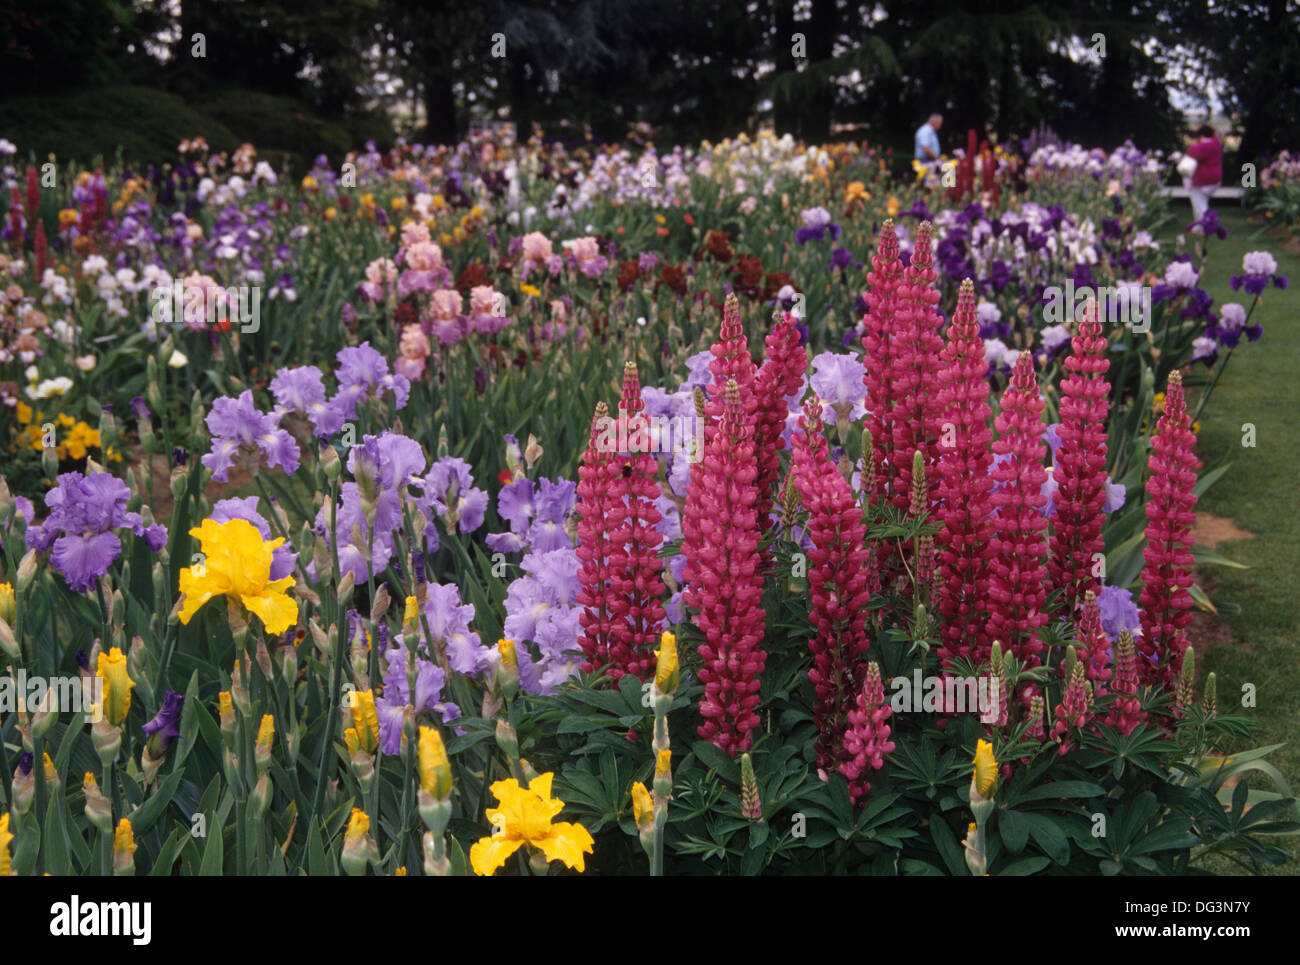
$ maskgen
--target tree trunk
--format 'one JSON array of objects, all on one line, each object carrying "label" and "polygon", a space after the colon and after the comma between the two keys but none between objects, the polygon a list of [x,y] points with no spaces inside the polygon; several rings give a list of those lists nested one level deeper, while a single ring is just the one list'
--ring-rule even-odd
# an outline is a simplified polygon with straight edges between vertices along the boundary
[{"label": "tree trunk", "polygon": [[447,144],[452,145],[459,141],[459,132],[452,78],[438,66],[426,74],[424,85],[424,100],[426,115],[425,139],[429,143]]}]

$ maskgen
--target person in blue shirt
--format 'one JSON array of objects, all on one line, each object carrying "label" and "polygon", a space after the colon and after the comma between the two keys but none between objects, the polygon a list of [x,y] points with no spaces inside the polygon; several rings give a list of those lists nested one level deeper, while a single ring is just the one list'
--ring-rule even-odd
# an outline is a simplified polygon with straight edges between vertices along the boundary
[{"label": "person in blue shirt", "polygon": [[924,162],[938,161],[940,154],[940,148],[938,132],[942,125],[942,115],[935,113],[917,131],[915,135],[915,148],[914,155],[915,159]]}]

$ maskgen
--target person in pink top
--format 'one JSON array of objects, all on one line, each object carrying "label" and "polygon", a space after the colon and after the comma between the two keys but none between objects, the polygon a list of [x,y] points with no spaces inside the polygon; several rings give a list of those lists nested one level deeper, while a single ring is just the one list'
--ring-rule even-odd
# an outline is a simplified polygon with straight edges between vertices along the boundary
[{"label": "person in pink top", "polygon": [[[1193,134],[1195,140],[1190,142],[1185,149],[1185,155],[1197,161],[1196,169],[1190,180],[1185,182],[1188,188],[1195,223],[1201,221],[1208,209],[1210,199],[1222,180],[1222,144],[1213,129],[1208,125],[1201,125]],[[1202,232],[1198,225],[1193,231]]]}]

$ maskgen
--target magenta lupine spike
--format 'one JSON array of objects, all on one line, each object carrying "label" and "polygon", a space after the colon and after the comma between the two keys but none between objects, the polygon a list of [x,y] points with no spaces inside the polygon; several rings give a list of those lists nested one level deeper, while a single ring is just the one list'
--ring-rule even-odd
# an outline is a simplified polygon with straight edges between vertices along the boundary
[{"label": "magenta lupine spike", "polygon": [[1143,588],[1139,597],[1143,633],[1139,646],[1143,659],[1139,661],[1142,682],[1171,686],[1188,641],[1185,629],[1191,618],[1192,601],[1189,589],[1193,581],[1192,528],[1197,497],[1193,492],[1200,463],[1193,451],[1195,436],[1190,429],[1180,372],[1175,371],[1169,375],[1163,412],[1151,441],[1147,484],[1145,564],[1142,573]]},{"label": "magenta lupine spike", "polygon": [[1057,484],[1049,566],[1052,587],[1061,589],[1065,613],[1073,615],[1088,591],[1099,592],[1095,555],[1103,551],[1102,530],[1107,489],[1107,455],[1105,423],[1109,407],[1110,384],[1104,376],[1110,364],[1105,355],[1109,344],[1102,332],[1094,299],[1072,342],[1071,354],[1063,363],[1068,373],[1061,383],[1060,424],[1057,431],[1061,443],[1055,453],[1054,479]]},{"label": "magenta lupine spike", "polygon": [[1044,404],[1039,392],[1031,353],[1023,350],[1017,358],[1010,385],[1002,397],[1002,411],[995,423],[999,436],[992,449],[1003,460],[992,468],[992,479],[1000,486],[990,496],[994,510],[988,596],[991,601],[988,634],[1002,641],[1008,652],[1014,653],[1023,668],[1039,665],[1044,646],[1037,632],[1048,620],[1042,609],[1047,595],[1047,549],[1044,484],[1047,477],[1044,460],[1042,415]]},{"label": "magenta lupine spike", "polygon": [[1186,715],[1187,708],[1194,706],[1195,696],[1195,651],[1190,645],[1183,653],[1176,686],[1174,718],[1180,718]]},{"label": "magenta lupine spike", "polygon": [[657,481],[658,464],[650,451],[651,445],[636,363],[628,361],[625,366],[622,397],[619,406],[619,438],[627,440],[627,451],[618,453],[609,487],[606,521],[606,537],[608,544],[608,584],[606,595],[612,623],[608,651],[611,676],[616,680],[629,673],[644,681],[654,674],[656,663],[655,655],[666,616],[662,598],[665,591],[658,549],[663,537],[657,528],[662,516],[655,503],[660,491]]},{"label": "magenta lupine spike", "polygon": [[1064,755],[1072,748],[1067,733],[1072,729],[1080,732],[1086,727],[1090,715],[1086,684],[1086,672],[1082,663],[1076,660],[1073,664],[1067,680],[1061,702],[1057,706],[1054,713],[1055,719],[1052,730],[1052,738],[1060,744],[1059,754]]},{"label": "magenta lupine spike", "polygon": [[1025,736],[1036,739],[1041,743],[1046,740],[1044,717],[1045,705],[1043,695],[1035,693],[1027,700],[1027,717],[1029,725]]},{"label": "magenta lupine spike", "polygon": [[589,672],[607,663],[613,635],[613,620],[609,597],[609,558],[611,547],[609,536],[613,478],[619,471],[616,464],[617,454],[601,441],[607,434],[609,418],[607,405],[602,400],[596,407],[587,449],[579,465],[576,500],[579,570],[579,589],[575,598],[583,608],[579,618],[582,634],[580,642],[585,656],[583,667]]},{"label": "magenta lupine spike", "polygon": [[1141,708],[1137,695],[1139,684],[1136,649],[1132,636],[1127,629],[1121,629],[1113,649],[1113,671],[1110,689],[1115,698],[1104,722],[1126,737],[1140,724],[1146,720],[1146,713]]},{"label": "magenta lupine spike", "polygon": [[1009,720],[1009,696],[1010,688],[999,641],[993,641],[990,650],[990,663],[995,683],[998,702],[998,715],[992,726],[1000,727],[1006,726]]},{"label": "magenta lupine spike", "polygon": [[[934,565],[934,536],[926,532],[917,538],[917,550],[913,573],[914,588],[919,600],[923,588],[928,591],[935,574]],[[911,516],[918,518],[926,511],[930,504],[927,481],[923,467],[923,457],[920,449],[913,452],[913,463],[909,512]]]},{"label": "magenta lupine spike", "polygon": [[990,453],[991,441],[988,366],[978,324],[973,281],[963,280],[943,353],[938,398],[941,413],[937,497],[941,530],[937,538],[938,609],[941,619],[940,657],[946,666],[962,655],[982,662],[990,647],[987,630],[990,542],[992,535]]},{"label": "magenta lupine spike", "polygon": [[1094,684],[1095,696],[1106,694],[1106,685],[1111,677],[1111,670],[1105,654],[1110,647],[1102,628],[1099,606],[1094,592],[1089,590],[1084,593],[1084,600],[1078,623],[1076,650],[1085,668],[1087,679]]},{"label": "magenta lupine spike", "polygon": [[943,321],[937,309],[940,294],[936,286],[937,272],[933,266],[931,224],[924,221],[919,228],[909,264],[904,270],[902,283],[897,290],[892,346],[889,355],[888,377],[895,402],[892,412],[892,446],[889,454],[892,465],[887,471],[892,478],[892,502],[901,510],[907,510],[913,472],[913,453],[921,451],[926,478],[933,480],[940,451],[940,409],[938,395],[943,340],[939,333]]},{"label": "magenta lupine spike", "polygon": [[706,689],[699,708],[704,720],[697,733],[733,757],[751,747],[753,730],[758,724],[759,687],[766,656],[761,644],[765,630],[765,614],[761,604],[763,578],[759,565],[759,528],[755,506],[757,502],[757,467],[751,428],[746,421],[743,394],[734,379],[726,383],[722,418],[706,444],[702,461],[693,468],[683,513],[684,604],[696,611],[695,621],[706,639],[698,650],[703,662],[699,676]]},{"label": "magenta lupine spike", "polygon": [[734,380],[741,394],[745,423],[752,431],[759,402],[755,389],[757,368],[752,358],[742,324],[739,300],[733,291],[726,296],[718,341],[710,347],[712,357],[708,365],[713,378],[707,389],[706,415],[711,420],[705,436],[715,431],[725,408],[725,391],[728,380]]},{"label": "magenta lupine spike", "polygon": [[765,338],[766,358],[756,377],[757,407],[755,429],[755,441],[758,460],[758,486],[759,500],[757,508],[760,525],[765,531],[769,526],[769,517],[773,503],[773,493],[780,471],[780,452],[784,445],[782,434],[786,425],[788,409],[787,398],[799,390],[807,367],[807,351],[800,343],[800,334],[792,315],[785,313]]},{"label": "magenta lupine spike", "polygon": [[883,756],[894,751],[894,743],[888,739],[892,730],[887,722],[893,712],[886,700],[879,666],[874,660],[867,664],[862,687],[856,698],[856,707],[848,713],[848,724],[844,738],[845,751],[851,756],[839,766],[840,773],[848,779],[851,802],[858,804],[863,803],[871,788],[870,783],[860,778],[868,769],[879,770],[883,765]]},{"label": "magenta lupine spike", "polygon": [[814,659],[809,675],[818,697],[813,716],[820,735],[817,742],[817,766],[824,774],[838,768],[847,758],[843,734],[859,691],[869,640],[866,630],[866,605],[871,597],[869,575],[872,554],[866,545],[866,529],[861,510],[846,480],[832,463],[821,420],[822,405],[813,393],[804,405],[794,438],[791,472],[808,518],[804,526],[814,546],[809,552],[808,577],[812,602],[809,618],[815,632],[808,645]]},{"label": "magenta lupine spike", "polygon": [[897,311],[898,291],[904,279],[898,240],[892,219],[886,219],[881,229],[876,256],[871,257],[872,269],[867,276],[868,288],[864,297],[868,307],[863,319],[865,333],[863,337],[866,397],[864,403],[868,412],[867,425],[872,437],[873,474],[876,490],[871,494],[878,502],[887,498],[887,485],[892,477],[893,415],[898,390],[891,384],[892,358],[895,349],[894,328]]}]

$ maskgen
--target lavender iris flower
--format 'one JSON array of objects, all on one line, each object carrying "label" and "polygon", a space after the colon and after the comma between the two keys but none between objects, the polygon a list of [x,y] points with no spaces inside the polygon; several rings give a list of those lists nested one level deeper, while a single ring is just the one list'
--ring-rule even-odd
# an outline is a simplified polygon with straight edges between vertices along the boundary
[{"label": "lavender iris flower", "polygon": [[29,549],[50,553],[50,561],[65,578],[70,588],[78,592],[89,591],[120,555],[122,547],[116,529],[129,528],[136,536],[142,536],[152,552],[158,552],[167,541],[167,531],[160,523],[145,527],[141,515],[124,509],[131,494],[125,483],[108,473],[95,473],[85,477],[74,472],[58,475],[55,488],[45,495],[45,503],[51,512],[42,525],[26,530],[26,544]]}]

